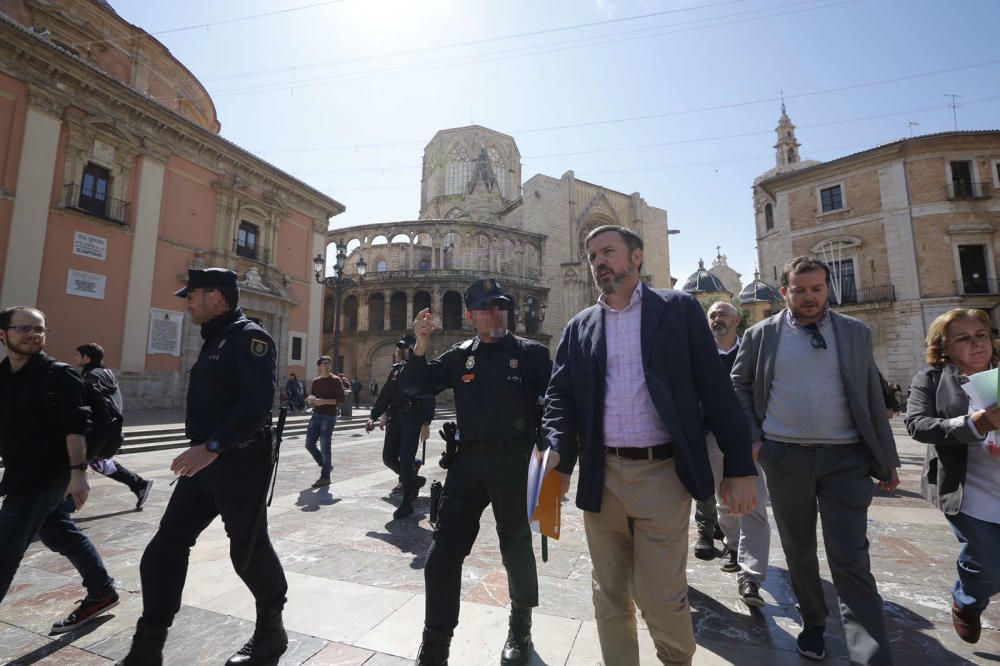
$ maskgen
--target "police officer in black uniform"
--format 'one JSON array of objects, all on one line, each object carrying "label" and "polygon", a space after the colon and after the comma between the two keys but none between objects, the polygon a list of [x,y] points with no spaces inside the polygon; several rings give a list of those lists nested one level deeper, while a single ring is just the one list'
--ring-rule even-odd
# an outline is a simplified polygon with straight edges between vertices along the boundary
[{"label": "police officer in black uniform", "polygon": [[382,456],[384,464],[398,475],[403,497],[400,505],[393,515],[394,520],[413,514],[413,504],[424,477],[418,477],[415,462],[419,439],[426,440],[429,435],[429,426],[434,417],[435,401],[432,395],[414,399],[399,387],[398,376],[412,351],[416,340],[414,336],[406,334],[396,344],[396,360],[371,411],[366,427],[366,432],[371,432],[383,414],[388,418]]},{"label": "police officer in black uniform", "polygon": [[479,335],[454,346],[430,363],[425,357],[431,333],[439,327],[425,308],[413,323],[417,340],[412,358],[401,371],[399,382],[407,393],[422,396],[453,388],[457,415],[457,455],[448,470],[436,526],[425,569],[426,602],[423,640],[417,661],[420,666],[446,666],[452,634],[458,623],[462,564],[478,535],[480,518],[487,505],[492,504],[512,604],[508,637],[502,651],[502,665],[526,664],[533,648],[530,633],[532,608],[538,605],[538,583],[526,502],[528,462],[533,441],[535,404],[547,388],[552,366],[547,347],[512,334],[505,328],[511,302],[494,279],[483,279],[472,284],[465,293],[466,317],[470,319]]},{"label": "police officer in black uniform", "polygon": [[223,268],[189,269],[187,286],[174,294],[187,299],[187,309],[194,323],[200,325],[204,343],[189,378],[186,418],[186,435],[191,441],[190,447],[172,461],[171,470],[180,477],[156,533],[145,550],[140,567],[144,608],[128,655],[120,664],[124,666],[160,665],[167,631],[180,607],[190,551],[202,531],[220,514],[230,541],[230,555],[237,572],[256,599],[257,621],[252,639],[226,662],[227,666],[271,664],[287,649],[287,636],[281,620],[288,584],[268,536],[265,521],[254,529],[272,470],[267,417],[273,403],[276,383],[276,350],[272,338],[261,326],[247,319],[240,308],[236,273]]}]

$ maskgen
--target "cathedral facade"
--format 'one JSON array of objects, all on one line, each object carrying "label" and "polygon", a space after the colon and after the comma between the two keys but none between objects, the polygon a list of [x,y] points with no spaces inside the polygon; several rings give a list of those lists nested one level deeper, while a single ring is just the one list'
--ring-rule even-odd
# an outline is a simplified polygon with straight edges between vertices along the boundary
[{"label": "cathedral facade", "polygon": [[[557,178],[539,174],[522,183],[520,155],[513,137],[479,126],[440,130],[425,147],[418,219],[357,226],[330,231],[327,241],[344,245],[347,256],[343,273],[355,282],[341,296],[340,336],[335,336],[336,296],[328,289],[324,309],[324,351],[333,356],[334,338],[339,337],[339,366],[344,374],[359,378],[366,387],[371,378],[381,384],[389,370],[395,341],[409,328],[416,313],[428,306],[443,329],[433,337],[433,355],[474,334],[463,314],[462,294],[470,283],[485,276],[497,279],[517,305],[509,315],[508,329],[554,347],[567,320],[597,299],[582,241],[593,228],[607,224],[626,226],[644,238],[645,247],[642,278],[651,287],[670,287],[667,211],[650,206],[638,193],[627,194],[576,178],[572,170]],[[356,267],[362,258],[368,267],[362,279]]]}]

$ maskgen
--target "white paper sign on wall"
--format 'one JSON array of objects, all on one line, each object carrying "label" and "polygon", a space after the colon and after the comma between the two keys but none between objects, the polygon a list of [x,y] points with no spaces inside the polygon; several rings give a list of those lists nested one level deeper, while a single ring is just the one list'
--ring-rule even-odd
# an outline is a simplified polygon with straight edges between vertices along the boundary
[{"label": "white paper sign on wall", "polygon": [[68,274],[66,293],[72,295],[80,296],[104,301],[107,276],[71,269],[69,269]]},{"label": "white paper sign on wall", "polygon": [[152,308],[150,313],[149,336],[147,354],[167,354],[175,356],[180,356],[181,330],[184,317],[183,312]]},{"label": "white paper sign on wall", "polygon": [[73,254],[97,259],[102,261],[106,260],[107,254],[107,239],[105,238],[85,233],[77,230],[74,235],[73,246]]}]

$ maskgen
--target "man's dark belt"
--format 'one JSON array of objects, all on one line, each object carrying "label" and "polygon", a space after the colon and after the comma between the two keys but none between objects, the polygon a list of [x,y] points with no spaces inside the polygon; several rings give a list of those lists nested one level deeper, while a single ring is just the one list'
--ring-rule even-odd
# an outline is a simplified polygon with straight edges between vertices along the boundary
[{"label": "man's dark belt", "polygon": [[399,414],[407,412],[414,407],[412,403],[396,406],[390,406],[387,411]]},{"label": "man's dark belt", "polygon": [[670,442],[650,447],[605,447],[606,454],[633,460],[666,460],[674,457],[674,447]]},{"label": "man's dark belt", "polygon": [[515,451],[517,447],[509,443],[489,442],[476,440],[474,441],[463,441],[458,442],[458,450],[459,454],[475,455],[492,455]]}]

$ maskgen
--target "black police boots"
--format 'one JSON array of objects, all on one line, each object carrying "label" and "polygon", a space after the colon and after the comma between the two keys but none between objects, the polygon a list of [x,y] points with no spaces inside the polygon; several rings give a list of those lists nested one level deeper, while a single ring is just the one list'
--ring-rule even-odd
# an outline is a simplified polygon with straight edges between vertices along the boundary
[{"label": "black police boots", "polygon": [[167,628],[148,624],[140,618],[137,624],[136,631],[133,637],[130,651],[123,660],[117,662],[116,666],[162,666],[162,652],[167,635]]},{"label": "black police boots", "polygon": [[277,664],[280,656],[286,651],[288,643],[288,637],[283,625],[281,611],[265,611],[258,609],[255,630],[249,641],[226,662],[226,666],[260,666]]},{"label": "black police boots", "polygon": [[509,625],[509,633],[502,652],[501,661],[502,666],[523,666],[528,660],[533,651],[533,646],[530,633],[531,625],[531,608],[522,608],[512,606]]},{"label": "black police boots", "polygon": [[423,632],[423,638],[416,661],[416,666],[448,666],[448,660],[450,644],[450,638],[426,629]]}]

